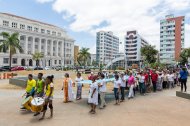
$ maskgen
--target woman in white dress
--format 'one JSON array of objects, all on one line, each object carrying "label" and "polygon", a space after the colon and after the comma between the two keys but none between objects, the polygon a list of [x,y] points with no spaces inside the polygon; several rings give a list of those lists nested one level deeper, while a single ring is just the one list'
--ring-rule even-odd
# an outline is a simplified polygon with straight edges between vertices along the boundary
[{"label": "woman in white dress", "polygon": [[83,80],[82,76],[81,78],[81,73],[77,73],[77,76],[75,80],[76,84],[77,83],[77,88],[76,100],[80,100],[82,97],[82,88],[83,84],[82,83],[78,83],[76,82],[84,81]]},{"label": "woman in white dress", "polygon": [[95,114],[97,112],[95,111],[97,104],[98,106],[98,85],[96,81],[94,80],[97,78],[93,77],[92,82],[92,84],[90,86],[90,90],[88,100],[88,102],[91,106],[90,114],[91,112],[91,114]]}]

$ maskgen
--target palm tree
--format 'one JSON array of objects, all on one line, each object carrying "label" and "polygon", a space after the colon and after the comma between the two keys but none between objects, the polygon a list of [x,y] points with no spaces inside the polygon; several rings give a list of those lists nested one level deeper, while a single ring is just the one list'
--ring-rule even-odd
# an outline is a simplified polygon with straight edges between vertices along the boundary
[{"label": "palm tree", "polygon": [[187,48],[183,50],[180,54],[180,60],[179,60],[182,65],[186,65],[184,64],[188,63],[188,59],[190,56],[190,48]]},{"label": "palm tree", "polygon": [[40,52],[34,52],[36,53],[32,54],[32,59],[36,61],[36,66],[39,66],[39,60],[43,58],[45,56]]},{"label": "palm tree", "polygon": [[18,50],[20,53],[24,51],[23,50],[21,46],[20,47],[20,42],[18,36],[19,38],[19,33],[16,33],[10,34],[6,32],[1,32],[3,33],[0,33],[1,36],[3,36],[3,40],[0,40],[0,51],[4,52],[5,53],[9,51],[9,68],[11,71],[12,57],[16,52]]},{"label": "palm tree", "polygon": [[88,52],[89,50],[89,48],[84,48],[80,49],[79,53],[79,57],[78,55],[79,59],[83,61],[83,65],[87,65],[87,61],[90,57],[90,53]]}]

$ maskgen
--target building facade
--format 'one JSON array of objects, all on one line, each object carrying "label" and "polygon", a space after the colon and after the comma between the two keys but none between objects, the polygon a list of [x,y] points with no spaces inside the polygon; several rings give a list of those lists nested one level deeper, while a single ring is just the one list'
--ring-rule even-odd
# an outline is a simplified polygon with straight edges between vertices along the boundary
[{"label": "building facade", "polygon": [[97,33],[96,40],[96,59],[98,63],[102,64],[106,64],[112,60],[114,59],[114,54],[118,53],[119,51],[119,38],[116,36],[112,34],[114,33],[110,31],[108,32],[105,31],[101,31]]},{"label": "building facade", "polygon": [[[70,37],[67,34],[65,30],[56,26],[38,21],[33,20],[18,16],[10,14],[4,13],[0,13],[0,33],[3,32],[8,32],[11,34],[15,32],[19,33],[20,44],[25,52],[21,53],[17,52],[17,53],[13,55],[13,61],[12,65],[15,66],[19,65],[24,66],[36,66],[36,61],[32,60],[32,55],[30,55],[36,52],[40,52],[44,54],[44,58],[39,61],[40,66],[57,66],[62,65],[69,66],[74,64],[74,40]],[[9,63],[9,54],[7,53],[0,52],[0,65],[8,65]]]},{"label": "building facade", "polygon": [[90,59],[90,64],[93,65],[93,62],[96,62],[96,54],[91,54]]},{"label": "building facade", "polygon": [[174,15],[167,15],[164,19],[160,21],[160,59],[161,63],[171,64],[175,64],[179,59],[180,55],[181,52],[184,47],[185,31],[185,24],[184,26],[185,21],[185,17],[183,16],[178,17],[174,17]]},{"label": "building facade", "polygon": [[77,57],[78,59],[79,50],[79,46],[75,45],[74,46],[74,63],[75,65],[78,64]]},{"label": "building facade", "polygon": [[143,59],[142,54],[141,56],[141,51],[140,51],[142,47],[145,47],[143,46],[148,45],[148,42],[143,38],[139,35],[137,31],[127,31],[127,33],[125,37],[125,59],[127,63],[125,63],[129,66],[133,65],[131,64],[136,64],[140,65],[140,63]]}]

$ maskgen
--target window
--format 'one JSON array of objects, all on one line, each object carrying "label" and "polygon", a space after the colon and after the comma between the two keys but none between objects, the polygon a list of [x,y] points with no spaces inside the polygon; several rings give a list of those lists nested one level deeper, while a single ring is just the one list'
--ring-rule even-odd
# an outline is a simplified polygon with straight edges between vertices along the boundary
[{"label": "window", "polygon": [[41,29],[41,33],[45,33],[45,29]]},{"label": "window", "polygon": [[17,23],[13,22],[12,21],[12,26],[13,28],[17,28]]},{"label": "window", "polygon": [[27,26],[27,30],[30,31],[32,31],[32,26]]},{"label": "window", "polygon": [[61,64],[61,60],[59,60],[59,64]]},{"label": "window", "polygon": [[55,59],[54,64],[57,64],[57,60],[56,61]]},{"label": "window", "polygon": [[12,62],[13,64],[17,64],[17,58],[13,58]]},{"label": "window", "polygon": [[34,32],[38,32],[39,30],[40,29],[35,27],[34,30]]},{"label": "window", "polygon": [[38,45],[35,45],[35,49],[38,49]]},{"label": "window", "polygon": [[61,33],[58,33],[58,36],[61,36]]},{"label": "window", "polygon": [[52,35],[56,35],[56,32],[54,31],[53,30]]},{"label": "window", "polygon": [[50,32],[51,31],[47,30],[47,34],[50,34]]},{"label": "window", "polygon": [[3,61],[4,64],[8,64],[9,62],[9,58],[4,58]]},{"label": "window", "polygon": [[25,25],[21,24],[20,25],[20,29],[25,29]]},{"label": "window", "polygon": [[3,26],[9,26],[9,21],[3,21]]}]

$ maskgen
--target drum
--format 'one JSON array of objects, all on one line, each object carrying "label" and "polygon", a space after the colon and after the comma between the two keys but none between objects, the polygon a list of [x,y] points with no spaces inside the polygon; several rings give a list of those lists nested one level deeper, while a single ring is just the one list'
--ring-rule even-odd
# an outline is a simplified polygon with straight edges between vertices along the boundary
[{"label": "drum", "polygon": [[31,111],[34,112],[41,112],[43,108],[44,103],[44,99],[40,97],[38,97],[34,98],[31,102]]},{"label": "drum", "polygon": [[33,96],[29,96],[29,97],[23,99],[22,103],[22,107],[23,106],[28,110],[30,110],[31,104],[30,104],[33,98],[31,97]]}]

